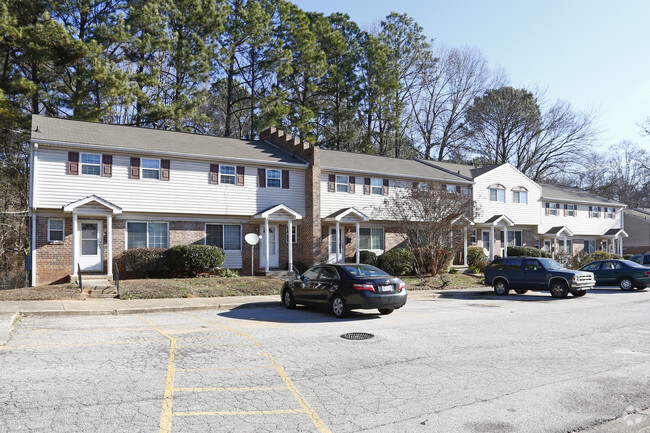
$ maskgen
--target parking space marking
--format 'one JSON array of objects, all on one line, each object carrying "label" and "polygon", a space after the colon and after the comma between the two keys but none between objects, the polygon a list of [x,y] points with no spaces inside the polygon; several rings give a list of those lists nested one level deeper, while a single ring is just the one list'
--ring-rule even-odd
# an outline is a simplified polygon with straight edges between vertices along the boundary
[{"label": "parking space marking", "polygon": [[186,416],[184,417],[193,416],[230,416],[237,415],[241,416],[254,415],[266,415],[289,414],[302,414],[307,413],[304,409],[296,410],[288,410],[275,410],[253,411],[229,411],[207,412],[176,412],[172,415],[177,416]]},{"label": "parking space marking", "polygon": [[244,367],[230,367],[226,368],[226,367],[205,368],[183,369],[176,369],[177,372],[196,372],[219,371],[245,370],[269,369],[275,369],[271,366],[246,366]]},{"label": "parking space marking", "polygon": [[203,388],[174,388],[173,391],[176,392],[236,392],[259,391],[274,390],[289,389],[285,386],[277,386],[275,387],[225,387]]}]

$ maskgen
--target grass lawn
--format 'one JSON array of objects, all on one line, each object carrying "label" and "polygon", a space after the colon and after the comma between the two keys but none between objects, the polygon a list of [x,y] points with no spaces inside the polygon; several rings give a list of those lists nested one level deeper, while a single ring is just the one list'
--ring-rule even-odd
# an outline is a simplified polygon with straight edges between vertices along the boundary
[{"label": "grass lawn", "polygon": [[[265,295],[279,295],[284,279],[265,277],[201,277],[197,278],[137,279],[120,281],[120,298],[125,299],[182,298],[195,297],[211,297]],[[21,300],[67,300],[84,299],[76,285],[72,284],[54,285],[0,290],[0,301]],[[408,290],[454,290],[471,288],[480,285],[480,278],[472,275],[460,274],[443,274],[438,276],[410,277],[403,277]]]}]

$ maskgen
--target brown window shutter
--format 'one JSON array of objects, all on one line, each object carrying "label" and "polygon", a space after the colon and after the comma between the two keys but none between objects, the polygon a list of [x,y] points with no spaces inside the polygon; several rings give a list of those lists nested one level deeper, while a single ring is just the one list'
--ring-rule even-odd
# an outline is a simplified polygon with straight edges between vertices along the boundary
[{"label": "brown window shutter", "polygon": [[170,160],[168,159],[161,159],[161,180],[164,181],[169,181],[170,179]]},{"label": "brown window shutter", "polygon": [[290,185],[289,184],[289,170],[282,170],[282,188],[285,189],[289,189]]},{"label": "brown window shutter", "polygon": [[564,204],[564,216],[567,216],[568,209],[568,205],[566,204]]},{"label": "brown window shutter", "polygon": [[236,177],[236,185],[239,186],[244,186],[245,172],[245,167],[243,166],[237,166],[236,169],[237,176]]},{"label": "brown window shutter", "polygon": [[545,205],[545,215],[550,215],[550,203],[547,202]]},{"label": "brown window shutter", "polygon": [[371,178],[366,177],[365,179],[364,177],[364,193],[365,195],[369,195],[371,192]]},{"label": "brown window shutter", "polygon": [[604,217],[604,213],[603,215],[601,215],[602,209],[601,211],[601,207],[598,207],[598,213],[600,218],[601,216]]},{"label": "brown window shutter", "polygon": [[576,204],[574,204],[574,212],[573,216],[576,217],[578,216],[578,205]]},{"label": "brown window shutter", "polygon": [[389,180],[387,179],[383,179],[383,195],[385,195],[385,196],[389,194]]},{"label": "brown window shutter", "polygon": [[112,177],[112,155],[102,155],[102,163],[101,176],[106,177]]},{"label": "brown window shutter", "polygon": [[456,193],[461,193],[461,186],[456,186]]},{"label": "brown window shutter", "polygon": [[354,195],[355,191],[356,180],[355,176],[349,176],[349,193]]},{"label": "brown window shutter", "polygon": [[210,164],[209,181],[210,184],[218,184],[219,182],[219,164]]},{"label": "brown window shutter", "polygon": [[68,174],[71,175],[78,175],[79,173],[79,152],[68,152]]},{"label": "brown window shutter", "polygon": [[335,188],[335,183],[336,179],[335,175],[331,174],[330,174],[328,178],[328,192],[335,192],[336,186]]},{"label": "brown window shutter", "polygon": [[592,206],[589,206],[589,218],[592,218],[592,214],[593,208]]},{"label": "brown window shutter", "polygon": [[262,168],[258,168],[258,187],[265,188],[266,186],[266,169]]},{"label": "brown window shutter", "polygon": [[130,160],[130,178],[135,179],[139,179],[140,177],[140,158],[138,157],[131,157]]}]

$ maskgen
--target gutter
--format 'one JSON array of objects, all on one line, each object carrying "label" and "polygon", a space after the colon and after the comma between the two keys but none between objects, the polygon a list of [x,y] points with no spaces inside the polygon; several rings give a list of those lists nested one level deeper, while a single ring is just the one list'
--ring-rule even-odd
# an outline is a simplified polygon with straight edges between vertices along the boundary
[{"label": "gutter", "polygon": [[468,185],[473,185],[474,181],[464,181],[455,179],[426,177],[397,173],[391,173],[372,171],[353,169],[345,169],[338,167],[321,166],[321,171],[323,172],[327,171],[337,173],[367,174],[375,177],[380,176],[403,179],[408,179],[423,180],[436,181],[446,183],[450,183]]}]

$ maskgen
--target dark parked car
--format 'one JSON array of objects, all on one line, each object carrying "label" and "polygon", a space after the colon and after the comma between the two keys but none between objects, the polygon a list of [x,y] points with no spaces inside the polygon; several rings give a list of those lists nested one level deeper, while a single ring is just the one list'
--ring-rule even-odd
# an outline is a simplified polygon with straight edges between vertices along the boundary
[{"label": "dark parked car", "polygon": [[527,257],[507,257],[493,260],[485,269],[485,277],[484,284],[492,285],[497,295],[507,295],[512,287],[517,294],[523,294],[530,290],[549,290],[552,296],[558,298],[568,297],[568,292],[577,297],[585,295],[589,289],[595,285],[594,275],[590,272],[578,271],[565,269],[562,265],[550,258]]},{"label": "dark parked car", "polygon": [[645,289],[650,283],[650,268],[633,261],[627,260],[603,260],[590,263],[582,267],[581,270],[586,271],[593,272],[597,285],[619,285],[621,290]]},{"label": "dark parked car", "polygon": [[630,259],[630,261],[636,262],[643,265],[648,266],[650,266],[650,252],[645,253],[633,256]]},{"label": "dark parked car", "polygon": [[407,295],[405,284],[401,279],[394,277],[375,267],[365,264],[323,264],[312,267],[293,280],[285,282],[281,295],[283,304],[289,309],[294,308],[296,304],[311,305],[329,305],[332,312],[336,317],[345,317],[351,309],[378,309],[381,314],[390,314],[396,309],[400,308],[406,303]]}]

